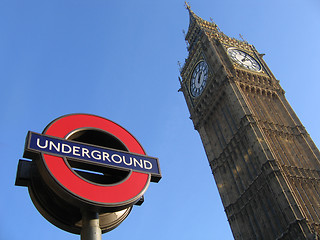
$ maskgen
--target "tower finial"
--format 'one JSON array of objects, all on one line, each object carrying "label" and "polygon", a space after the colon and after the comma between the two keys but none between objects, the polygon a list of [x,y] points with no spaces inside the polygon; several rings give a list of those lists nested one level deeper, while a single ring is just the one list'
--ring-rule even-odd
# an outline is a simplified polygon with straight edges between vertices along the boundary
[{"label": "tower finial", "polygon": [[185,5],[188,10],[191,10],[190,4],[186,1],[185,0]]},{"label": "tower finial", "polygon": [[191,8],[190,4],[186,1],[185,2],[185,6],[189,13],[190,19],[197,19],[198,18],[195,13],[191,10]]}]

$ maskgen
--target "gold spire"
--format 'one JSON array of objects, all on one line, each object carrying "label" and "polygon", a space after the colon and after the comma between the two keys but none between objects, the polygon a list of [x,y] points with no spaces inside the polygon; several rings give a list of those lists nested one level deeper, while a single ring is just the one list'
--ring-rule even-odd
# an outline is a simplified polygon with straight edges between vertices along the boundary
[{"label": "gold spire", "polygon": [[217,39],[226,45],[242,47],[245,49],[251,49],[252,47],[248,42],[244,40],[241,35],[241,40],[235,39],[236,38],[231,38],[224,34],[213,20],[211,17],[209,22],[196,15],[191,9],[191,8],[190,4],[185,1],[185,6],[189,13],[190,18],[189,22],[189,26],[186,36],[185,34],[185,39],[188,43],[188,49],[192,49],[195,43],[197,42],[199,34],[205,33],[208,37]]},{"label": "gold spire", "polygon": [[191,11],[191,8],[189,3],[185,1],[185,5],[188,10]]},{"label": "gold spire", "polygon": [[189,13],[190,19],[190,24],[195,20],[199,18],[191,9],[191,7],[189,3],[185,1],[185,6]]},{"label": "gold spire", "polygon": [[206,28],[212,30],[214,29],[220,31],[220,30],[216,24],[214,23],[212,19],[211,18],[211,22],[204,20],[196,15],[191,9],[191,7],[189,3],[185,1],[185,6],[189,13],[190,19],[189,26],[190,26],[195,22],[202,28]]}]

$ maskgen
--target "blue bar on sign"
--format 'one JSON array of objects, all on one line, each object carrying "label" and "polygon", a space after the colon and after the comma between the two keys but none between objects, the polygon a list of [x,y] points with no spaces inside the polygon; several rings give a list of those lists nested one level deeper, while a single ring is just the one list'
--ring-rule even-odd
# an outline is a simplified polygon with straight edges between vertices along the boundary
[{"label": "blue bar on sign", "polygon": [[133,170],[151,174],[160,179],[161,175],[159,166],[158,159],[144,155],[134,154],[126,152],[107,148],[70,141],[65,139],[52,137],[46,135],[30,132],[29,131],[26,146],[28,150],[50,154],[58,156],[71,158],[83,162],[101,165],[102,166]]}]

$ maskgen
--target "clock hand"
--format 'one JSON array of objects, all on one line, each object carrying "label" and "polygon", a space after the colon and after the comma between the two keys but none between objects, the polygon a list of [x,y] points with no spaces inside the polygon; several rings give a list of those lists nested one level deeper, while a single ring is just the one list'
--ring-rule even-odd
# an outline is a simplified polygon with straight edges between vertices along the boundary
[{"label": "clock hand", "polygon": [[246,54],[243,59],[241,61],[243,62],[248,61],[247,56]]},{"label": "clock hand", "polygon": [[202,72],[198,75],[198,78],[197,81],[199,85],[200,83]]}]

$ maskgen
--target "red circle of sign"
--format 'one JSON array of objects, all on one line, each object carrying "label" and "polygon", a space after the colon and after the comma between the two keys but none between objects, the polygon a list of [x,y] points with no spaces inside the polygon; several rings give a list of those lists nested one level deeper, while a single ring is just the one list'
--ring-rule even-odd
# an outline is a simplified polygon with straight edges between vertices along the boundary
[{"label": "red circle of sign", "polygon": [[[46,154],[43,154],[43,160],[48,170],[58,183],[71,193],[84,199],[91,202],[103,204],[103,205],[125,203],[136,200],[135,198],[142,195],[150,183],[150,175],[145,173],[136,172],[132,171],[130,175],[123,181],[117,184],[111,185],[101,185],[86,181],[74,173],[66,163],[63,158]],[[115,136],[124,143],[130,152],[146,155],[142,147],[134,137],[130,133],[120,126],[113,122],[104,118],[98,116],[83,114],[75,114],[73,115],[68,115],[57,119],[50,123],[43,132],[43,134],[61,138],[66,138],[67,135],[75,130],[83,128],[94,128],[103,130]]]}]

